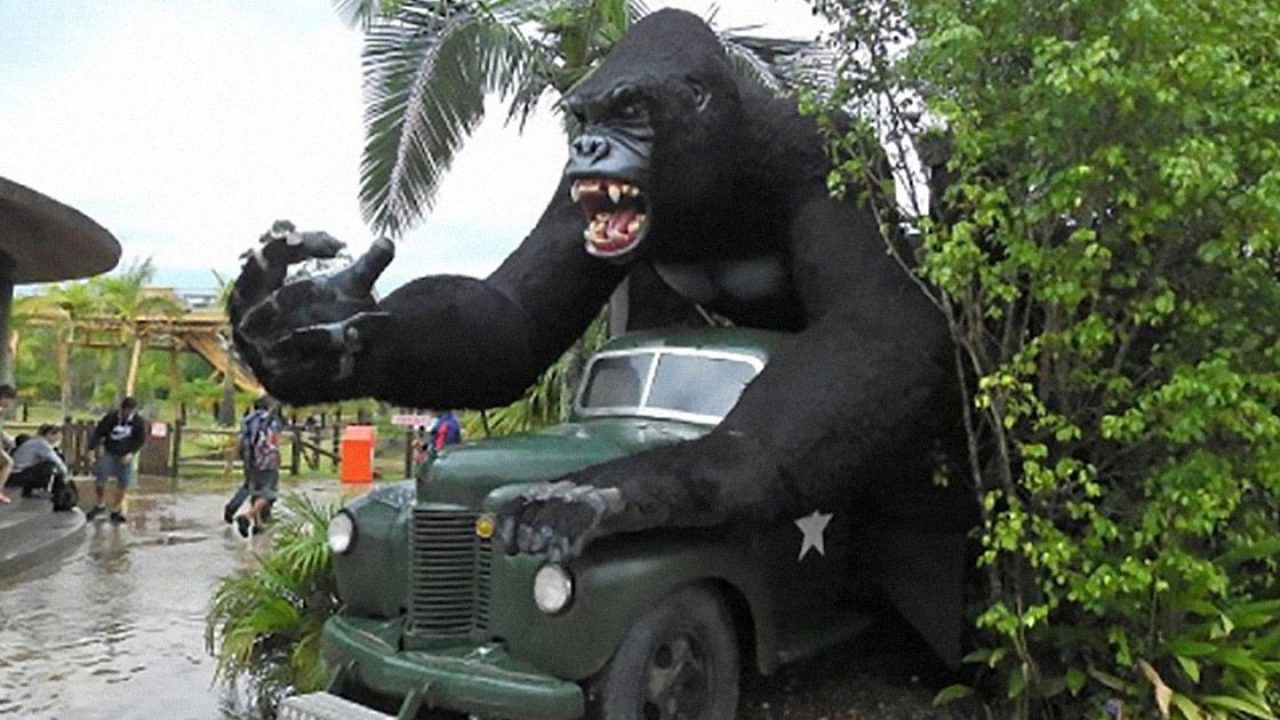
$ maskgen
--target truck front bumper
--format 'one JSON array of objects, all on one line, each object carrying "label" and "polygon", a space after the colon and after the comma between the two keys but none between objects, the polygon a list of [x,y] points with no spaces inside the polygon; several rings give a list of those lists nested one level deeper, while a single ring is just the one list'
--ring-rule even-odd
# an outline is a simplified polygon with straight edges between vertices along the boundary
[{"label": "truck front bumper", "polygon": [[482,716],[494,716],[519,720],[573,720],[583,716],[585,702],[582,688],[575,683],[548,676],[511,658],[500,645],[462,645],[424,651],[403,651],[395,649],[400,623],[388,623],[336,616],[326,622],[323,637],[324,656],[330,668],[338,671],[340,681],[354,681],[375,692],[397,698],[424,708],[437,708]]}]

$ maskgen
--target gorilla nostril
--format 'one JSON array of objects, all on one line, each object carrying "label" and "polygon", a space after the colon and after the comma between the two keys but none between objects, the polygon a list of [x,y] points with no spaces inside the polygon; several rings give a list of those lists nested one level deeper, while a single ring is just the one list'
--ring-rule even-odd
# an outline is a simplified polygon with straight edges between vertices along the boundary
[{"label": "gorilla nostril", "polygon": [[597,160],[605,156],[608,151],[608,144],[601,138],[594,136],[580,136],[574,140],[573,145],[575,152],[579,155],[592,160]]}]

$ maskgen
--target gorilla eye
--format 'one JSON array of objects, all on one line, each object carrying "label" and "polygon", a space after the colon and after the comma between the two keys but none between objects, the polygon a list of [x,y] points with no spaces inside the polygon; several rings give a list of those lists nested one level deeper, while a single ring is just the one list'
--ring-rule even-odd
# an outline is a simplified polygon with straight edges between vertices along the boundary
[{"label": "gorilla eye", "polygon": [[644,107],[640,102],[636,101],[625,104],[620,107],[617,112],[618,116],[625,119],[636,119],[642,117],[645,111]]}]

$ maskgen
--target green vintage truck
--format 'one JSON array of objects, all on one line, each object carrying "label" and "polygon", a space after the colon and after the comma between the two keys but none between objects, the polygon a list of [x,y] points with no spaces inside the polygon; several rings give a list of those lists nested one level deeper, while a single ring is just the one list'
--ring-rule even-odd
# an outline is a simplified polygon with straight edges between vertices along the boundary
[{"label": "green vintage truck", "polygon": [[567,422],[535,432],[453,446],[418,471],[416,480],[378,487],[348,504],[333,521],[329,533],[343,610],[324,627],[324,655],[334,678],[327,693],[292,698],[281,713],[284,718],[419,717],[438,709],[483,718],[562,720],[585,717],[619,720],[675,719],[728,720],[736,716],[739,674],[748,665],[767,675],[783,664],[851,638],[875,619],[875,599],[858,580],[858,518],[844,508],[822,507],[769,528],[730,527],[638,533],[601,539],[567,567],[550,564],[544,556],[507,556],[496,542],[494,509],[532,482],[553,479],[585,466],[653,447],[685,441],[708,431],[733,407],[743,389],[789,339],[787,335],[736,328],[631,334],[612,341],[590,360]]}]

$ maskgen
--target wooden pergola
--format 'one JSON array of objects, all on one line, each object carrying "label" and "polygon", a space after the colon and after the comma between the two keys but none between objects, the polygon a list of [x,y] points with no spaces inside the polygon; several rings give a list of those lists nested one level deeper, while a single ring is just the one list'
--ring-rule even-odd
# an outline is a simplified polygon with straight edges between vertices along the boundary
[{"label": "wooden pergola", "polygon": [[[135,332],[138,341],[133,344],[125,391],[127,395],[132,393],[141,353],[144,349],[166,351],[170,354],[171,391],[176,395],[180,381],[177,358],[181,352],[193,352],[205,358],[220,375],[229,372],[237,388],[261,395],[265,391],[251,373],[228,352],[230,328],[227,316],[218,309],[200,309],[173,315],[151,315],[134,319],[128,326],[119,316],[99,315],[76,319],[76,336],[69,344],[79,347],[106,349],[119,349],[122,335]],[[69,317],[56,311],[43,311],[27,316],[27,323],[36,326],[57,326],[69,322]],[[59,375],[65,374],[66,370],[62,361],[66,350],[59,348]],[[152,292],[172,292],[165,289]]]}]

